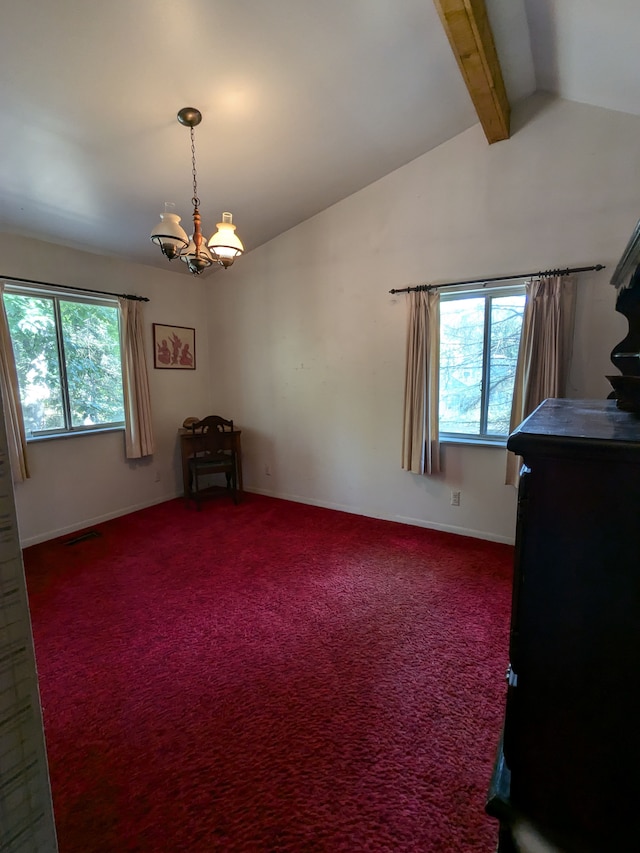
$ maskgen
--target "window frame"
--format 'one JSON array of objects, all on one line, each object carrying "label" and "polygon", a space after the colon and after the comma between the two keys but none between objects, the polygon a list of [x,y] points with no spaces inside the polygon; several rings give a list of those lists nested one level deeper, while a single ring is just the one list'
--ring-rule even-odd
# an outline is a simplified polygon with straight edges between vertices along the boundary
[{"label": "window frame", "polygon": [[[60,302],[73,302],[107,307],[115,309],[118,323],[118,336],[120,351],[120,375],[122,383],[122,365],[123,337],[122,320],[118,298],[102,294],[92,294],[84,291],[80,292],[72,289],[59,290],[42,285],[33,285],[4,281],[2,295],[14,295],[26,297],[52,299],[60,381],[60,393],[65,427],[26,432],[26,439],[28,443],[75,436],[118,431],[125,431],[125,420],[108,422],[97,424],[73,426],[70,399]],[[124,411],[124,388],[122,388],[123,404]],[[22,389],[18,380],[21,400]]]},{"label": "window frame", "polygon": [[[464,289],[454,288],[442,288],[440,292],[440,302],[446,302],[483,297],[485,301],[484,320],[482,365],[480,429],[486,429],[489,403],[487,390],[490,379],[490,347],[492,319],[492,311],[486,307],[495,297],[524,296],[526,306],[526,286],[528,279],[524,279],[518,284],[480,286],[474,285]],[[444,431],[439,429],[439,439],[441,443],[460,444],[500,447],[505,447],[509,434],[502,435],[490,434],[485,432],[471,433],[463,433]],[[439,366],[438,373],[440,373],[441,327],[440,319],[439,338]],[[441,391],[438,392],[438,407],[440,408]],[[438,410],[438,424],[440,428],[440,414]]]}]

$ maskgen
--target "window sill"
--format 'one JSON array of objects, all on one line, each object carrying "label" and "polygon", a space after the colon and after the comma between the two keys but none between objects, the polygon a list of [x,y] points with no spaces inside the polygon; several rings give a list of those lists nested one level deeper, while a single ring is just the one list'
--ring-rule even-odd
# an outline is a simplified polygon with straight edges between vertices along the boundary
[{"label": "window sill", "polygon": [[123,432],[125,427],[123,425],[118,426],[96,429],[81,430],[70,432],[32,436],[27,436],[26,440],[28,444],[33,443],[45,442],[45,441],[75,438],[79,436],[96,435],[117,432]]},{"label": "window sill", "polygon": [[493,439],[484,437],[462,436],[441,435],[439,440],[441,444],[447,444],[473,446],[490,447],[505,450],[507,441],[506,437]]}]

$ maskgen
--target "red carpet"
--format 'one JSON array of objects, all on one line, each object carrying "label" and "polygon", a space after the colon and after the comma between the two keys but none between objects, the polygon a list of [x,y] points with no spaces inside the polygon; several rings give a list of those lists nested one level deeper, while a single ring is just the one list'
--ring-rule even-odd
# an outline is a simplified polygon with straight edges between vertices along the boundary
[{"label": "red carpet", "polygon": [[25,559],[61,853],[261,851],[492,853],[497,825],[484,815],[483,807],[501,724],[506,666],[512,549],[506,546],[248,494],[237,507],[225,498],[205,504],[199,513],[176,500],[97,526],[100,536],[67,546],[60,539],[25,550]]}]

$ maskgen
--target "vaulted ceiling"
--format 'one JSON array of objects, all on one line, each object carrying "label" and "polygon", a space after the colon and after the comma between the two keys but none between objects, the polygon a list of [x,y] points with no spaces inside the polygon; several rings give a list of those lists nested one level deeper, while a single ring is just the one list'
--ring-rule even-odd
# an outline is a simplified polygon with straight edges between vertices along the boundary
[{"label": "vaulted ceiling", "polygon": [[0,229],[152,264],[167,265],[148,238],[165,201],[174,201],[188,231],[191,208],[191,156],[188,130],[177,123],[176,112],[185,105],[200,108],[204,119],[196,131],[199,193],[205,233],[211,233],[223,210],[231,210],[247,251],[261,244],[481,121],[488,139],[508,137],[508,107],[538,89],[573,100],[640,115],[640,85],[637,70],[640,18],[635,0],[293,0],[114,0],[95,4],[80,0],[2,0],[0,39]]}]

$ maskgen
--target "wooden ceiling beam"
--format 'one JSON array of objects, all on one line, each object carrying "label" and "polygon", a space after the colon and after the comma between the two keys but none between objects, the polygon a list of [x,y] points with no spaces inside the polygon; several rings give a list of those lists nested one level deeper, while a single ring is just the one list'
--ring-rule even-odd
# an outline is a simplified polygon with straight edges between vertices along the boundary
[{"label": "wooden ceiling beam", "polygon": [[433,0],[436,7],[489,144],[510,138],[510,108],[484,0]]}]

